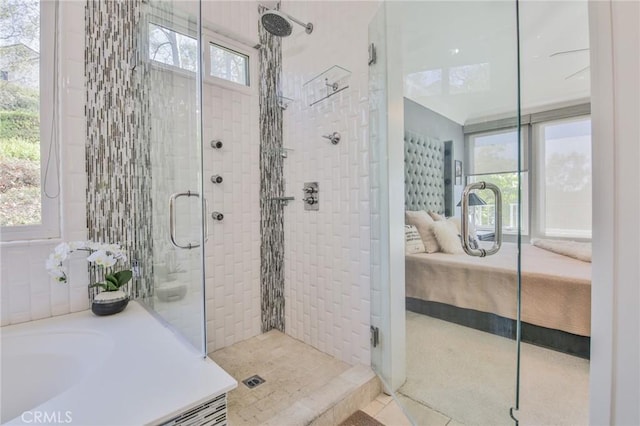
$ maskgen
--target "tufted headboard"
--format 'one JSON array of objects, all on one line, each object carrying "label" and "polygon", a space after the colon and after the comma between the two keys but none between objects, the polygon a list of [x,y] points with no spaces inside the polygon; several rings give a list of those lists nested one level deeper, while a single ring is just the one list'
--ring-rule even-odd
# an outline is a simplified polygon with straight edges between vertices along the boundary
[{"label": "tufted headboard", "polygon": [[417,134],[409,131],[405,131],[404,144],[405,186],[405,210],[428,210],[443,214],[445,209],[444,202],[445,191],[444,178],[444,144],[440,140]]}]

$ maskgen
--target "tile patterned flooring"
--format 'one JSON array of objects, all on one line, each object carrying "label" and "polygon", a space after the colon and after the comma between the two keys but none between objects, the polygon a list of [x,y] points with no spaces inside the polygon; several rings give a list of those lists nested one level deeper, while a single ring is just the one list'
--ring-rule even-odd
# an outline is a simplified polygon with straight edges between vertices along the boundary
[{"label": "tile patterned flooring", "polygon": [[[336,426],[359,408],[385,426],[408,426],[412,424],[403,410],[410,414],[417,426],[460,426],[466,419],[453,419],[419,402],[423,399],[411,392],[412,380],[408,380],[396,395],[398,403],[390,396],[381,394],[380,383],[368,366],[351,366],[277,331],[271,331],[212,353],[209,356],[239,382],[238,388],[228,394],[229,424],[233,426],[265,425],[294,426],[310,424],[314,426]],[[588,375],[588,361],[579,359],[525,344],[523,363],[539,376],[549,376],[542,383],[534,382],[525,369],[523,377],[537,393],[528,397],[529,404],[541,398],[539,394],[550,395],[555,399],[566,400],[558,396],[558,392],[544,387],[566,382],[574,385],[558,387],[566,394],[574,394],[586,386]],[[423,355],[427,349],[415,344],[417,332],[421,341],[430,342],[430,353],[435,356],[434,347],[446,347],[445,343],[457,340],[477,342],[467,335],[481,332],[411,313],[407,313],[408,340],[414,342],[408,355],[411,378],[416,379],[425,367]],[[555,424],[544,417],[539,409],[520,412],[527,424]],[[267,381],[253,389],[247,388],[241,381],[257,373]],[[426,331],[443,329],[447,332],[443,342],[438,343],[434,336],[424,340]],[[492,347],[491,353],[496,353],[496,336],[483,333],[478,336]],[[464,403],[464,409],[471,412],[467,422],[481,409]],[[463,382],[467,383],[473,374],[465,371]],[[427,377],[432,381],[438,377],[437,372],[430,372]],[[556,414],[554,419],[561,419],[556,424],[570,424]],[[436,386],[438,394],[443,392],[448,386]],[[451,383],[455,379],[448,375],[443,380]],[[545,401],[540,406],[552,406],[551,402]],[[465,353],[469,350],[458,350],[454,352]],[[430,327],[435,321],[439,327]],[[530,390],[523,386],[523,392]]]},{"label": "tile patterned flooring", "polygon": [[[361,366],[351,366],[312,347],[275,330],[263,334],[209,354],[212,359],[238,381],[238,387],[228,394],[229,425],[236,426],[275,424],[279,426],[308,424],[312,419],[314,425],[337,424],[353,412],[369,403],[380,391],[379,382],[369,367]],[[241,381],[256,374],[264,378],[266,382],[250,390]]]},{"label": "tile patterned flooring", "polygon": [[386,426],[411,426],[412,424],[408,419],[400,407],[392,397],[384,394],[381,394],[366,407],[362,411],[369,415]]},{"label": "tile patterned flooring", "polygon": [[[386,426],[412,426],[411,422],[399,404],[389,395],[381,394],[366,407],[361,410]],[[396,394],[402,406],[409,410],[415,422],[415,426],[462,426],[458,423],[440,413],[401,395],[402,394]]]}]

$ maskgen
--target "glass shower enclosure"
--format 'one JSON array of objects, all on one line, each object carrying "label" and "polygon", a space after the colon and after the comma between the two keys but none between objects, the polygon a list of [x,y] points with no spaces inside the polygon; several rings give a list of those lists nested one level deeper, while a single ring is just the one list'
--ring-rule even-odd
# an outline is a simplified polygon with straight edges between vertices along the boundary
[{"label": "glass shower enclosure", "polygon": [[[370,57],[370,117],[372,188],[372,271],[371,318],[373,335],[372,364],[403,408],[417,424],[587,424],[591,316],[591,164],[589,23],[588,2],[515,1],[434,2],[384,2],[369,25]],[[404,225],[418,223],[431,210],[434,233],[443,250],[405,253]],[[438,233],[442,216],[463,223],[452,241],[458,252],[447,250]],[[554,250],[551,244],[578,246],[589,257]],[[468,247],[462,253],[457,234]],[[471,245],[472,224],[477,237]]]},{"label": "glass shower enclosure", "polygon": [[[411,204],[404,191],[414,173],[422,173],[405,160],[405,146],[410,138],[424,139],[438,147],[435,154],[429,153],[426,163],[440,155],[442,177],[423,191],[432,191],[442,181],[445,204],[432,209],[443,215],[457,217],[463,224],[462,234],[465,239],[465,223],[476,221],[474,202],[460,202],[465,188],[464,176],[469,174],[471,162],[464,154],[464,127],[470,123],[481,126],[497,115],[513,117],[514,130],[494,153],[496,161],[506,158],[511,162],[514,193],[504,194],[515,207],[515,233],[504,237],[517,244],[511,251],[501,253],[502,260],[513,272],[512,278],[503,285],[512,289],[502,300],[504,310],[514,319],[519,315],[519,275],[518,226],[520,171],[518,35],[516,2],[479,1],[469,2],[384,2],[369,26],[370,56],[370,112],[372,199],[380,201],[372,206],[372,326],[380,344],[372,348],[373,367],[411,418],[418,424],[455,420],[464,424],[514,424],[519,402],[519,336],[517,323],[506,326],[491,316],[444,320],[443,303],[424,302],[410,284],[419,270],[406,261],[404,235],[405,211],[427,210]],[[500,196],[489,191],[474,189],[472,193],[489,209],[487,222],[494,230],[486,232],[488,247],[499,247],[505,214],[499,214]],[[443,287],[454,284],[455,271],[445,265],[438,275],[421,278],[434,285],[440,280]],[[484,339],[474,330],[456,325],[470,320],[473,328],[509,335],[513,339],[496,336]],[[410,113],[412,109],[429,110],[430,119],[415,120]],[[479,269],[488,258],[473,258]],[[475,291],[471,286],[460,298]],[[448,255],[436,252],[427,256]],[[476,182],[485,182],[480,175]]]},{"label": "glass shower enclosure", "polygon": [[143,302],[202,355],[206,356],[204,288],[204,246],[206,239],[205,217],[206,201],[201,195],[203,186],[202,175],[201,54],[202,46],[200,1],[161,1],[151,0],[143,3],[143,15],[141,21],[140,34],[149,110],[150,152],[150,191],[152,195],[152,209],[148,218],[151,222],[153,238],[152,245],[152,265],[146,265],[144,273],[152,277],[150,290]]}]

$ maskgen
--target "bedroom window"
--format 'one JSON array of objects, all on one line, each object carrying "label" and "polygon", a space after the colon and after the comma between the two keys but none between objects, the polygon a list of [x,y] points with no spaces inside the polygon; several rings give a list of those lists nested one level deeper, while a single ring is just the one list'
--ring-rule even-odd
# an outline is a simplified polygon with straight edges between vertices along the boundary
[{"label": "bedroom window", "polygon": [[592,223],[591,210],[592,203],[591,144],[591,121],[589,116],[569,119],[553,121],[537,124],[533,131],[536,136],[538,177],[537,182],[540,233],[545,236],[552,237],[579,238],[591,238]]},{"label": "bedroom window", "polygon": [[[503,202],[502,209],[503,233],[514,234],[518,232],[518,140],[516,128],[469,135],[467,149],[467,162],[468,166],[467,183],[483,181],[494,183],[501,189]],[[494,221],[495,203],[490,191],[480,191],[478,194],[488,205],[474,207],[472,220],[478,230],[489,230],[494,229]],[[521,196],[522,206],[522,234],[528,234],[528,199],[529,193],[528,176],[523,147],[522,151],[522,172],[520,173],[522,182],[522,192]],[[526,146],[526,132],[523,132],[523,146]]]}]

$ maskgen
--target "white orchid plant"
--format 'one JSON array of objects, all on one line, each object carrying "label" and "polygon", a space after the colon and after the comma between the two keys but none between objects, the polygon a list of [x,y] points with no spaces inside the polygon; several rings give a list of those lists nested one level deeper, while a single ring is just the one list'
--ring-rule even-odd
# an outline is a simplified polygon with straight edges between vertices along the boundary
[{"label": "white orchid plant", "polygon": [[77,241],[68,243],[64,242],[57,245],[46,261],[46,268],[49,274],[59,282],[63,283],[67,282],[67,276],[63,263],[73,251],[86,251],[91,254],[87,257],[87,261],[105,269],[105,281],[90,285],[90,287],[99,287],[106,291],[117,291],[129,281],[132,277],[132,271],[128,269],[112,272],[106,272],[107,268],[113,268],[119,261],[126,262],[127,257],[118,244],[113,244],[99,243],[91,241]]}]

